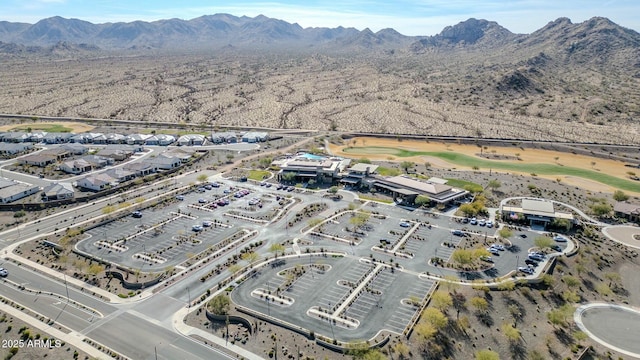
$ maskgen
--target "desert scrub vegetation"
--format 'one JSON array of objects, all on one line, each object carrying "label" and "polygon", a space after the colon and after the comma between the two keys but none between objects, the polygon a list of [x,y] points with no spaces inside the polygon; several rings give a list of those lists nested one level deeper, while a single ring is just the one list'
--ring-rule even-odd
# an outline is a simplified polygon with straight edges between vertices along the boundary
[{"label": "desert scrub vegetation", "polygon": [[[435,55],[412,57],[350,57],[310,55],[293,55],[278,58],[268,55],[243,56],[236,54],[231,58],[223,54],[214,56],[188,55],[163,55],[162,61],[150,56],[112,57],[78,60],[28,62],[16,60],[6,61],[0,73],[5,82],[0,90],[0,111],[6,113],[83,117],[211,125],[394,133],[598,142],[637,143],[638,125],[625,116],[626,104],[613,104],[615,97],[596,101],[580,94],[598,89],[585,74],[572,74],[585,80],[574,86],[575,94],[560,90],[515,97],[493,91],[490,69],[477,74],[477,66],[468,68],[474,57],[456,63],[446,62]],[[633,89],[633,80],[621,80],[619,89]],[[550,83],[550,89],[561,84]],[[602,78],[603,74],[591,74]]]}]

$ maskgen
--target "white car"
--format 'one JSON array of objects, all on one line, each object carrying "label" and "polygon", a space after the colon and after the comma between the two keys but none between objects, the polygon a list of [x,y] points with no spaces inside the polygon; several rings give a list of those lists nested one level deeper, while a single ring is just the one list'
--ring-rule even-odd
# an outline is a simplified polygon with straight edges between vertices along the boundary
[{"label": "white car", "polygon": [[554,240],[557,242],[567,242],[567,238],[561,235],[557,235],[553,237],[553,241]]},{"label": "white car", "polygon": [[203,227],[200,225],[193,225],[192,227],[192,231],[198,232],[203,230]]},{"label": "white car", "polygon": [[202,226],[205,227],[211,227],[213,224],[213,222],[208,220],[206,220],[202,222]]},{"label": "white car", "polygon": [[8,275],[8,271],[4,268],[0,268],[0,277],[7,277]]},{"label": "white car", "polygon": [[495,255],[499,255],[500,253],[498,249],[491,247],[490,247],[485,250],[489,251],[491,254]]},{"label": "white car", "polygon": [[529,267],[518,267],[518,271],[523,272],[530,275],[534,273],[534,269],[533,269]]},{"label": "white car", "polygon": [[406,228],[410,227],[412,225],[409,222],[403,221],[399,223],[399,226]]},{"label": "white car", "polygon": [[484,226],[486,225],[486,221],[483,219],[482,219],[478,221],[478,225],[480,226]]},{"label": "white car", "polygon": [[488,228],[492,228],[493,226],[493,222],[491,220],[487,220],[489,221],[486,221],[486,225]]},{"label": "white car", "polygon": [[507,249],[501,244],[493,244],[489,247],[494,248],[500,251],[504,251]]},{"label": "white car", "polygon": [[478,223],[476,218],[475,217],[473,218],[469,221],[469,224],[473,225],[477,225],[477,223]]}]

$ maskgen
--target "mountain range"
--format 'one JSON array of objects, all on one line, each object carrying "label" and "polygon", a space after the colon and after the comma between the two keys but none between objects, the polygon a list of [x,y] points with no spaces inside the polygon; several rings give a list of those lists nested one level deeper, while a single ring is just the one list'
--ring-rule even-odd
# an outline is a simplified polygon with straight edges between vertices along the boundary
[{"label": "mountain range", "polygon": [[622,27],[605,18],[596,17],[582,23],[574,24],[567,18],[560,18],[530,34],[515,34],[495,22],[473,18],[445,28],[439,34],[432,36],[405,36],[392,29],[384,29],[374,33],[369,29],[359,30],[352,28],[303,28],[299,25],[260,15],[253,18],[244,16],[238,17],[227,14],[204,15],[190,20],[172,19],[149,22],[139,21],[97,24],[77,19],[68,19],[57,16],[41,20],[34,24],[0,21],[0,52],[17,54],[35,52],[116,50],[129,49],[212,49],[230,47],[241,49],[302,49],[342,51],[364,51],[377,50],[396,51],[417,54],[432,51],[463,49],[483,51],[501,49],[516,52],[524,50],[538,52],[555,52],[577,61],[606,62],[612,59],[618,64],[638,66],[640,43],[640,33]]}]

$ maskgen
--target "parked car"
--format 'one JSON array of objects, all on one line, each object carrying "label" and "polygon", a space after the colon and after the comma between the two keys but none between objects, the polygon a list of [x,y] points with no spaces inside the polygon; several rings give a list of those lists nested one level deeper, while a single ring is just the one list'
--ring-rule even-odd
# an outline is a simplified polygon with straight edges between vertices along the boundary
[{"label": "parked car", "polygon": [[525,264],[528,265],[535,267],[538,265],[538,262],[534,260],[530,259],[525,259]]},{"label": "parked car", "polygon": [[213,224],[213,222],[208,220],[206,220],[202,222],[202,226],[205,227],[211,227]]},{"label": "parked car", "polygon": [[495,248],[490,247],[485,250],[489,251],[491,254],[499,256],[500,254],[499,250],[498,250]]},{"label": "parked car", "polygon": [[524,239],[525,238],[527,238],[527,235],[525,234],[520,234],[519,236]]},{"label": "parked car", "polygon": [[562,252],[562,248],[558,245],[553,245],[552,244],[551,249],[558,252]]},{"label": "parked car", "polygon": [[4,268],[0,268],[0,277],[7,277],[8,275],[8,271]]},{"label": "parked car", "polygon": [[545,258],[539,254],[533,253],[529,253],[528,256],[529,259],[539,261],[541,261]]},{"label": "parked car", "polygon": [[268,188],[272,187],[272,184],[271,183],[267,183],[264,185]]},{"label": "parked car", "polygon": [[132,217],[136,218],[140,218],[142,217],[142,213],[139,211],[135,211],[132,213]]},{"label": "parked car", "polygon": [[460,236],[464,236],[464,232],[458,229],[456,229],[451,231],[453,235]]},{"label": "parked car", "polygon": [[553,241],[554,240],[557,242],[567,242],[568,240],[567,238],[561,235],[557,235],[553,237]]},{"label": "parked car", "polygon": [[182,201],[184,200],[184,196],[182,195],[177,195],[176,198],[176,200]]},{"label": "parked car", "polygon": [[481,255],[480,260],[487,262],[492,263],[494,262],[492,257],[490,256],[482,256]]},{"label": "parked car", "polygon": [[399,224],[400,228],[401,227],[407,228],[411,226],[411,224],[410,223],[405,221],[401,221]]},{"label": "parked car", "polygon": [[206,191],[207,190],[203,187],[198,187],[197,189],[197,193],[198,192],[202,193]]},{"label": "parked car", "polygon": [[493,226],[493,222],[491,220],[487,220],[489,221],[486,221],[486,225],[488,228],[492,228]]},{"label": "parked car", "polygon": [[469,218],[466,218],[466,217],[462,219],[462,223],[465,224],[469,223]]},{"label": "parked car", "polygon": [[206,199],[202,198],[199,198],[198,201],[199,203],[203,204],[207,202]]},{"label": "parked car", "polygon": [[478,225],[480,226],[484,226],[486,225],[486,221],[483,219],[482,219],[478,221]]},{"label": "parked car", "polygon": [[504,246],[501,244],[493,244],[489,247],[494,248],[500,251],[504,251],[506,250]]},{"label": "parked car", "polygon": [[203,226],[199,225],[193,225],[192,227],[192,231],[198,232],[203,230]]},{"label": "parked car", "polygon": [[475,217],[471,219],[470,219],[469,223],[472,225],[477,225],[478,223],[477,219]]},{"label": "parked car", "polygon": [[214,188],[219,188],[220,186],[220,184],[216,182],[213,182],[209,184]]},{"label": "parked car", "polygon": [[205,190],[211,190],[214,188],[209,184],[205,185],[204,186]]},{"label": "parked car", "polygon": [[533,269],[529,267],[518,267],[518,271],[525,273],[530,275],[534,273],[534,269]]}]

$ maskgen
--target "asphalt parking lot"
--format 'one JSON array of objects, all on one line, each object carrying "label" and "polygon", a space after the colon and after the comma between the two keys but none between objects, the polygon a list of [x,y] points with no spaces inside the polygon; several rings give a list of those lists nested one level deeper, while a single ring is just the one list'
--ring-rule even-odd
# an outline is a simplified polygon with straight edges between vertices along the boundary
[{"label": "asphalt parking lot", "polygon": [[[345,285],[345,282],[356,283],[368,274],[375,265],[348,257],[314,257],[287,259],[284,265],[275,268],[269,267],[264,268],[256,276],[243,282],[231,295],[234,302],[253,309],[314,331],[318,333],[345,341],[374,337],[382,328],[401,334],[418,309],[402,301],[414,297],[423,298],[431,289],[434,284],[432,280],[424,280],[414,275],[391,270],[387,268],[377,273],[367,284],[367,289],[350,301],[341,315],[358,320],[361,324],[356,328],[348,329],[340,324],[317,318],[308,315],[308,310],[313,307],[319,307],[330,312],[338,308],[350,293],[351,287]],[[284,269],[294,267],[299,264],[309,269],[309,263],[321,263],[332,267],[326,272],[307,272],[282,294],[295,300],[291,306],[281,306],[277,301],[271,302],[251,295],[255,289],[269,289],[273,291],[285,281],[277,274]]]}]

